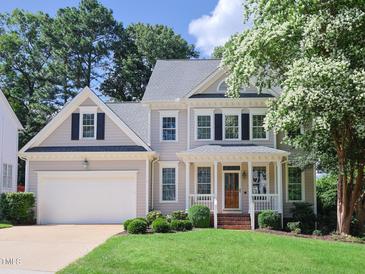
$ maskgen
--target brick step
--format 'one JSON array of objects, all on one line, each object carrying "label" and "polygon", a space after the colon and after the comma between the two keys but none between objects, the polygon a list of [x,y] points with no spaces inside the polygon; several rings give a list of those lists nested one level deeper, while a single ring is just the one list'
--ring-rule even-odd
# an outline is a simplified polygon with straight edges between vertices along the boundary
[{"label": "brick step", "polygon": [[223,222],[218,220],[218,225],[250,225],[251,223],[252,222],[233,221],[227,222]]},{"label": "brick step", "polygon": [[226,222],[250,222],[250,219],[222,219],[218,218],[218,223],[219,221]]},{"label": "brick step", "polygon": [[250,220],[250,217],[218,217],[218,219],[227,220]]},{"label": "brick step", "polygon": [[219,225],[218,228],[224,229],[239,230],[251,230],[251,226],[249,225]]},{"label": "brick step", "polygon": [[248,217],[249,219],[250,215],[249,214],[237,213],[219,213],[217,214],[218,218],[221,217]]}]

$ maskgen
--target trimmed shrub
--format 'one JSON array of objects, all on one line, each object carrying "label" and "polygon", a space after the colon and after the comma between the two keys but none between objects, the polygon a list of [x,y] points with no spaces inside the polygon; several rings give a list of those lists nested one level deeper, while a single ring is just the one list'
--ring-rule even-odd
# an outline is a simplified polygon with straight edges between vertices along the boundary
[{"label": "trimmed shrub", "polygon": [[301,223],[299,222],[288,222],[287,224],[287,228],[292,232],[298,234],[302,233],[301,232],[301,228],[300,230]]},{"label": "trimmed shrub", "polygon": [[172,220],[171,223],[171,229],[177,231],[185,231],[185,225],[184,220]]},{"label": "trimmed shrub", "polygon": [[281,226],[281,221],[280,216],[277,212],[270,210],[266,210],[259,213],[258,218],[258,223],[260,228],[265,228],[277,230],[280,230]]},{"label": "trimmed shrub", "polygon": [[144,221],[140,219],[134,219],[128,224],[127,229],[128,233],[133,234],[143,234],[147,232],[147,223]]},{"label": "trimmed shrub", "polygon": [[155,210],[150,211],[148,214],[147,213],[146,219],[149,225],[151,225],[156,219],[161,218],[163,217],[163,213],[162,215],[161,211]]},{"label": "trimmed shrub", "polygon": [[34,218],[34,214],[35,198],[33,193],[27,192],[15,192],[13,193],[5,193],[1,194],[0,199],[0,218],[4,219],[15,225],[25,225],[34,224],[35,220]]},{"label": "trimmed shrub", "polygon": [[191,221],[189,220],[181,220],[184,224],[185,230],[188,231],[192,230],[193,229],[193,225]]},{"label": "trimmed shrub", "polygon": [[125,231],[126,230],[127,232],[128,228],[128,225],[135,219],[126,219],[128,220],[124,221],[123,226]]},{"label": "trimmed shrub", "polygon": [[210,210],[208,207],[201,205],[193,205],[188,211],[188,217],[189,219],[192,223],[194,227],[201,228],[208,228],[210,225]]},{"label": "trimmed shrub", "polygon": [[294,207],[291,211],[293,220],[297,221],[301,223],[300,227],[303,233],[308,234],[312,234],[313,231],[315,226],[316,217],[313,210],[312,205],[308,203],[293,203]]},{"label": "trimmed shrub", "polygon": [[170,232],[171,227],[170,226],[166,219],[162,218],[158,218],[152,222],[152,228],[153,232],[158,233],[165,233]]},{"label": "trimmed shrub", "polygon": [[174,220],[187,220],[188,218],[188,214],[183,210],[180,210],[172,212],[171,217]]}]

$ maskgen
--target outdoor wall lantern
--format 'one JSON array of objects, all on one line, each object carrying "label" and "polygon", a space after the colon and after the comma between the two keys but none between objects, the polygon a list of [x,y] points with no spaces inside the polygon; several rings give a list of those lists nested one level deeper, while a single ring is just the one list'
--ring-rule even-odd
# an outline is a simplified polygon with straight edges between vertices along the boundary
[{"label": "outdoor wall lantern", "polygon": [[87,169],[89,165],[89,163],[87,159],[85,159],[82,164],[85,169]]}]

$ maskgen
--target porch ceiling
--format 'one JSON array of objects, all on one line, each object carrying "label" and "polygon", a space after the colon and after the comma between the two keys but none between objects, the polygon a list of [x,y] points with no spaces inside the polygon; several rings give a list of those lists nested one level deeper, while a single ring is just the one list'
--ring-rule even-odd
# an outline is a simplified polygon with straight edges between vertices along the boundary
[{"label": "porch ceiling", "polygon": [[272,148],[271,147],[251,145],[231,145],[205,145],[182,152],[176,154],[182,161],[191,162],[208,162],[212,161],[229,162],[240,162],[249,161],[256,162],[271,161],[275,161],[282,160],[283,157],[287,157],[289,154],[289,152]]}]

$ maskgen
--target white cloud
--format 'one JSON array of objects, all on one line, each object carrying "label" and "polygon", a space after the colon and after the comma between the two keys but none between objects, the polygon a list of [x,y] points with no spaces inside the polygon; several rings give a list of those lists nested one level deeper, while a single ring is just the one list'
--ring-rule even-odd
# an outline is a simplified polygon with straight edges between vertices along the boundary
[{"label": "white cloud", "polygon": [[223,45],[233,33],[241,32],[244,28],[243,19],[243,8],[242,6],[243,0],[219,0],[215,8],[210,15],[204,15],[197,19],[192,20],[189,25],[189,34],[193,35],[197,39],[196,46],[204,55],[210,56],[216,46]]}]

